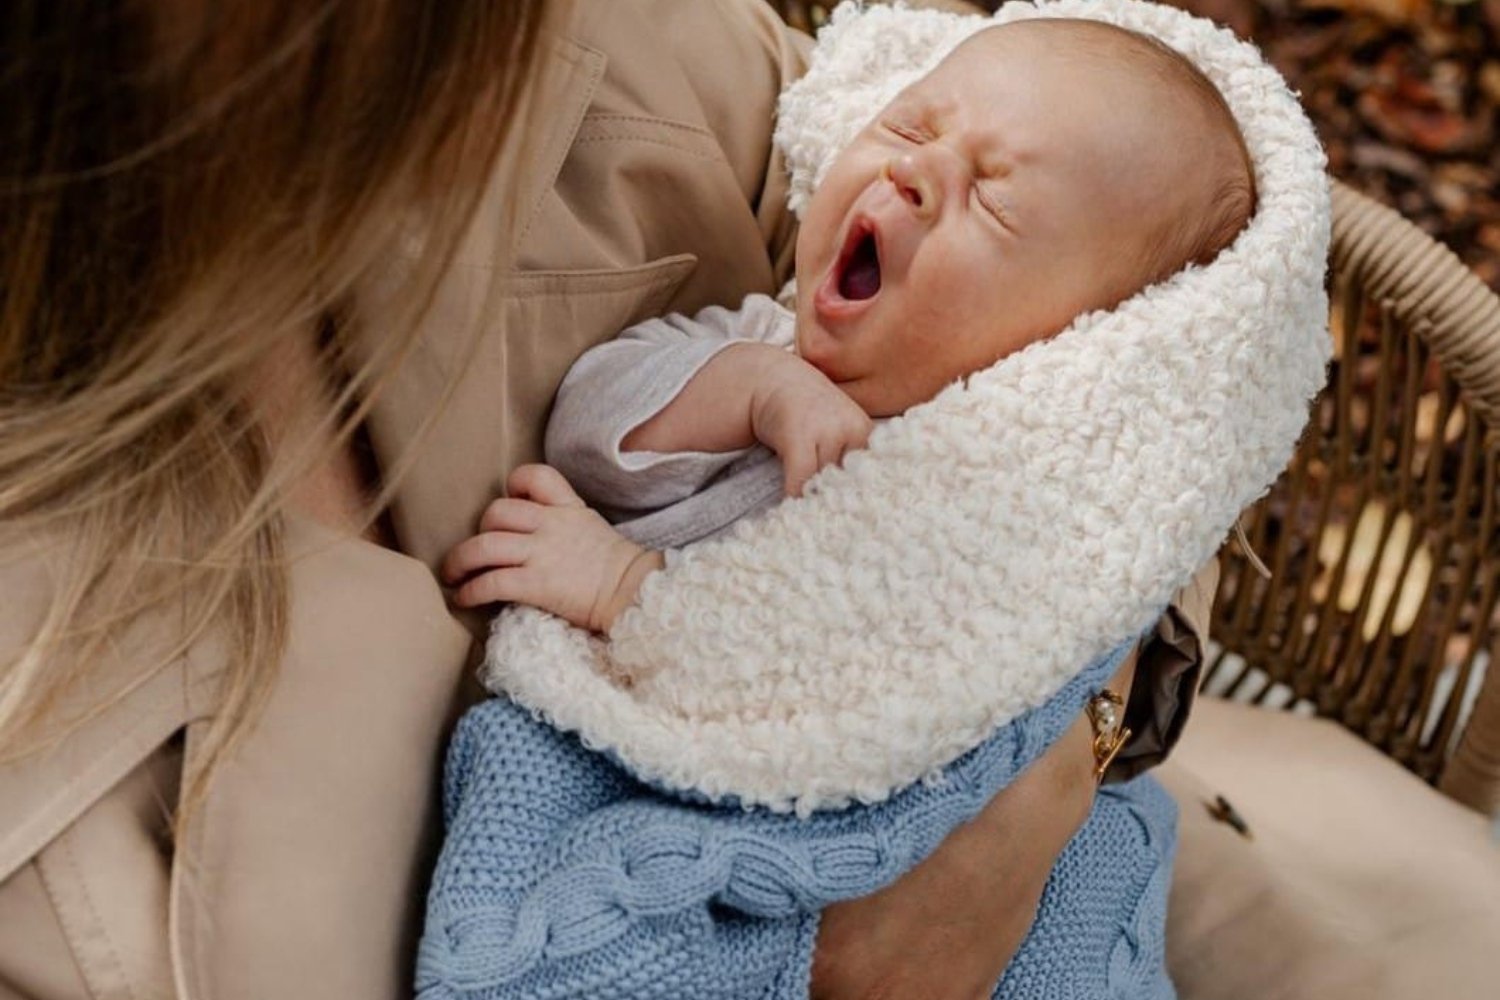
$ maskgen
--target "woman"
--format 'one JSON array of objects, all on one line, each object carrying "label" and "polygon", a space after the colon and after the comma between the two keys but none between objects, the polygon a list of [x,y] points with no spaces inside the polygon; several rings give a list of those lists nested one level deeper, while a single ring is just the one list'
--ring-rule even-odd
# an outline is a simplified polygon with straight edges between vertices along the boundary
[{"label": "woman", "polygon": [[[447,611],[429,569],[470,527],[511,466],[537,456],[542,418],[556,384],[576,354],[641,317],[771,290],[787,275],[793,229],[768,135],[776,92],[803,68],[806,49],[759,1],[588,0],[545,12],[543,0],[430,4],[419,0],[112,3],[23,0],[7,7],[0,85],[0,189],[3,199],[0,472],[0,649],[0,994],[24,997],[399,996],[409,992],[412,947],[436,830],[433,808],[441,751],[473,650],[472,636]],[[971,996],[986,992],[1027,929],[1049,867],[1092,802],[1090,731],[1082,718],[1067,738],[920,869],[879,895],[829,910],[818,945],[814,995]],[[1144,690],[1186,691],[1199,646],[1177,611],[1142,652]],[[1145,713],[1131,768],[1157,758],[1177,727]]]}]

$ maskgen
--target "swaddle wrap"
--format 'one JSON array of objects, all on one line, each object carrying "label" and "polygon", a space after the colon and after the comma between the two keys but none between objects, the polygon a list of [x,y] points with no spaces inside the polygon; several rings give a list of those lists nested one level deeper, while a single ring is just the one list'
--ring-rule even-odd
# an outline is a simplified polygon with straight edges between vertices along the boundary
[{"label": "swaddle wrap", "polygon": [[791,169],[793,210],[800,210],[834,157],[887,101],[981,27],[1035,17],[1086,17],[1153,34],[1189,58],[1219,87],[1241,127],[1256,174],[1259,210],[1235,242],[1207,267],[1193,267],[955,384],[872,433],[868,448],[817,475],[806,493],[721,539],[685,549],[644,584],[637,605],[619,618],[607,643],[540,611],[512,607],[497,619],[487,650],[485,681],[659,786],[799,813],[881,800],[958,758],[1155,620],[1176,590],[1212,555],[1242,509],[1267,489],[1290,457],[1330,353],[1323,271],[1328,246],[1329,202],[1322,151],[1293,94],[1253,47],[1185,12],[1130,0],[1057,0],[1005,6],[992,18],[844,4],[821,34],[809,73],[783,95],[776,138]]}]

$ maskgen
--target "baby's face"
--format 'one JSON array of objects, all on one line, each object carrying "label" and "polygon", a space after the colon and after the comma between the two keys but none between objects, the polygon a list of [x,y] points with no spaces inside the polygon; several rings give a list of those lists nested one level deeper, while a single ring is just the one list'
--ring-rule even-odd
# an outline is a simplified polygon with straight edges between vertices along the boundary
[{"label": "baby's face", "polygon": [[1132,99],[1127,73],[1055,53],[1041,32],[1026,23],[980,32],[931,72],[897,96],[835,161],[806,210],[797,244],[797,345],[800,355],[824,372],[873,416],[891,416],[932,397],[944,386],[1060,329],[1084,311],[1109,307],[1136,289],[1127,287],[1147,213],[1159,212],[1170,195],[1176,160],[1152,148],[1163,140],[1143,102]]}]

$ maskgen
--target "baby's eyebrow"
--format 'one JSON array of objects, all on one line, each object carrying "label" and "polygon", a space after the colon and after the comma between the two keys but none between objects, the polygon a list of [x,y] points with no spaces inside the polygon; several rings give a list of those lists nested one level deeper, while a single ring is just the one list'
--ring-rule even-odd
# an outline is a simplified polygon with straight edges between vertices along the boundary
[{"label": "baby's eyebrow", "polygon": [[892,100],[886,109],[886,113],[910,114],[917,113],[923,113],[927,110],[925,103],[917,96],[906,93],[902,93]]}]

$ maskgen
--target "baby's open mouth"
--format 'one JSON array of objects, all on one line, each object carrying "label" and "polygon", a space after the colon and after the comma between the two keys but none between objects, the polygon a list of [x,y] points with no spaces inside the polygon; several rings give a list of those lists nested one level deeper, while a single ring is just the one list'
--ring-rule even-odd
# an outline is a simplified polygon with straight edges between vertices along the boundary
[{"label": "baby's open mouth", "polygon": [[840,295],[851,301],[862,301],[874,297],[881,289],[881,272],[877,240],[874,231],[866,224],[857,224],[851,233],[841,258],[837,287]]},{"label": "baby's open mouth", "polygon": [[873,307],[882,289],[882,273],[879,231],[873,220],[867,217],[860,217],[850,221],[837,255],[814,293],[813,302],[816,317],[825,330],[843,329]]}]

